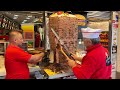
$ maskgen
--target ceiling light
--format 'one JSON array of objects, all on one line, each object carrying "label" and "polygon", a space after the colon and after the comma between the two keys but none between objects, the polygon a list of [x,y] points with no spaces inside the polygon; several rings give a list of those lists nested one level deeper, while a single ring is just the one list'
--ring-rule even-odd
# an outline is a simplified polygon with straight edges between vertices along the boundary
[{"label": "ceiling light", "polygon": [[40,14],[44,14],[42,13],[37,13]]},{"label": "ceiling light", "polygon": [[32,13],[40,13],[38,12],[29,12]]},{"label": "ceiling light", "polygon": [[13,17],[13,19],[17,19],[19,17]]},{"label": "ceiling light", "polygon": [[28,16],[26,19],[30,19]]},{"label": "ceiling light", "polygon": [[28,20],[24,20],[22,21],[26,21]]},{"label": "ceiling light", "polygon": [[29,17],[29,18],[33,16],[31,15],[27,17]]},{"label": "ceiling light", "polygon": [[28,20],[23,20],[23,22],[26,22]]},{"label": "ceiling light", "polygon": [[21,22],[24,23],[26,22]]},{"label": "ceiling light", "polygon": [[24,23],[28,20],[23,20],[22,24],[23,23]]},{"label": "ceiling light", "polygon": [[35,22],[39,20],[38,18],[37,18],[32,21]]},{"label": "ceiling light", "polygon": [[18,15],[13,15],[16,16],[20,16]]}]

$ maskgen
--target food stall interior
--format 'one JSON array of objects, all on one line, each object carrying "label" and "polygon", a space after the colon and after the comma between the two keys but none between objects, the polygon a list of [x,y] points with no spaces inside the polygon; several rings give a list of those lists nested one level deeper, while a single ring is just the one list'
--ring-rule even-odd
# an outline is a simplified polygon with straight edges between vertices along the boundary
[{"label": "food stall interior", "polygon": [[[3,55],[5,51],[8,44],[9,44],[8,39],[8,35],[11,30],[22,30],[20,31],[24,33],[23,34],[25,42],[23,43],[23,47],[20,48],[22,48],[26,51],[32,54],[37,54],[43,52],[45,53],[45,55],[42,61],[36,65],[30,64],[28,64],[30,68],[32,74],[33,73],[34,73],[34,76],[35,76],[38,74],[33,72],[37,71],[43,72],[44,70],[49,76],[51,79],[55,77],[55,78],[59,78],[71,75],[73,75],[73,73],[67,73],[62,69],[69,68],[66,65],[58,63],[57,59],[56,61],[55,59],[57,57],[53,55],[57,52],[52,53],[50,49],[46,49],[46,45],[47,39],[50,39],[46,37],[48,29],[49,25],[50,24],[46,24],[46,21],[48,17],[57,11],[0,11],[0,38],[1,38],[0,42],[0,46],[1,50],[0,52],[2,60],[0,61],[4,62],[4,57]],[[31,23],[32,24],[34,25],[34,31],[30,31],[26,33],[25,27],[28,27]],[[5,76],[5,70],[4,63],[1,63],[0,72],[2,72],[1,77],[4,76]],[[35,38],[39,38],[37,32],[42,35],[42,40],[40,37],[40,40]],[[55,63],[51,61],[51,58],[54,58],[54,59]],[[36,42],[38,42],[37,45],[39,42],[39,46],[36,46]],[[27,26],[25,26],[25,25],[29,25]],[[42,33],[40,31],[41,29]],[[67,70],[68,72],[70,71],[68,70]],[[43,78],[42,76],[41,80]],[[23,28],[23,24],[24,26]],[[62,73],[64,74],[61,74]],[[57,75],[59,76],[56,76]],[[50,77],[51,76],[53,77]]]},{"label": "food stall interior", "polygon": [[[12,29],[20,30],[24,33],[23,34],[25,42],[23,43],[23,47],[20,48],[22,48],[26,51],[32,54],[38,54],[42,52],[46,53],[42,61],[35,65],[31,64],[28,64],[30,68],[31,72],[31,78],[40,79],[53,79],[60,78],[64,79],[71,78],[75,78],[70,67],[66,64],[65,56],[56,48],[58,41],[55,36],[53,32],[51,30],[52,27],[54,30],[59,36],[66,46],[70,52],[78,54],[79,48],[83,48],[81,49],[84,50],[84,47],[82,41],[82,35],[80,31],[81,28],[86,27],[86,21],[85,19],[87,15],[87,12],[83,11],[38,11],[0,11],[0,16],[1,14],[0,21],[1,21],[0,25],[0,36],[4,36],[7,37],[9,31],[14,30]],[[6,40],[6,38],[2,38],[0,42],[5,44],[0,44],[0,48],[4,48],[5,49],[0,49],[2,53],[1,52],[1,56],[5,51],[8,44],[8,40]],[[33,28],[33,31],[29,31],[30,26],[31,27]],[[4,64],[2,62],[1,68],[5,67],[4,66]],[[82,16],[82,20],[81,18]],[[27,31],[26,29],[27,27]]]}]

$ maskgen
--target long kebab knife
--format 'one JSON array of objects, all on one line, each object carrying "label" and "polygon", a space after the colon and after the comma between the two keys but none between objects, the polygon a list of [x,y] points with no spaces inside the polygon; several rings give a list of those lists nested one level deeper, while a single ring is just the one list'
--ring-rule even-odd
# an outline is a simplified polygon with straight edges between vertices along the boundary
[{"label": "long kebab knife", "polygon": [[74,59],[71,55],[73,54],[69,53],[69,51],[65,44],[63,42],[58,35],[54,30],[52,27],[51,29],[53,33],[56,37],[60,43],[63,48],[64,50],[65,48],[64,52],[68,57],[74,60]]}]

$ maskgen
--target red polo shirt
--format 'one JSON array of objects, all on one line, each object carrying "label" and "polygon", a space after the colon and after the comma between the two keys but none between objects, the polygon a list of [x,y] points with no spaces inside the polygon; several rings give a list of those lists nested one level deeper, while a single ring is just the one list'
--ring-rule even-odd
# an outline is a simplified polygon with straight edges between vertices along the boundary
[{"label": "red polo shirt", "polygon": [[73,71],[75,75],[78,79],[110,79],[111,75],[111,70],[112,68],[111,63],[108,67],[106,64],[106,54],[104,53],[108,53],[107,49],[105,49],[101,44],[97,44],[87,49],[87,52],[86,57],[85,55],[82,61],[82,64],[81,65],[77,65],[77,66],[73,68]]},{"label": "red polo shirt", "polygon": [[27,65],[28,61],[31,57],[31,54],[30,54],[26,52],[20,48],[16,46],[10,45],[9,45],[6,50],[5,57],[5,63],[6,75],[6,79],[29,79],[30,78],[29,69]]}]

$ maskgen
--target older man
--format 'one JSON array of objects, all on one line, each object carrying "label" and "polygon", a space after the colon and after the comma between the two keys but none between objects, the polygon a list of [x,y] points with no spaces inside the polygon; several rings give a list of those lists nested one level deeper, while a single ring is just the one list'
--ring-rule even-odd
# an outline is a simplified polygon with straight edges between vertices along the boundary
[{"label": "older man", "polygon": [[27,65],[27,63],[36,63],[42,60],[42,58],[44,55],[44,53],[41,53],[36,55],[32,55],[26,52],[18,46],[21,46],[23,42],[23,38],[21,33],[18,31],[13,31],[11,32],[10,32],[9,36],[9,40],[10,44],[8,46],[6,50],[5,57],[5,63],[6,75],[6,79],[29,79],[30,77],[29,69]]},{"label": "older man", "polygon": [[110,79],[111,77],[111,63],[108,51],[103,47],[100,43],[99,35],[101,31],[100,29],[92,29],[88,27],[89,28],[83,29],[82,28],[82,32],[84,41],[84,46],[85,44],[86,48],[87,53],[86,54],[82,59],[76,56],[77,55],[72,55],[73,58],[79,60],[81,60],[81,64],[77,64],[75,61],[68,58],[67,59],[68,61],[68,65],[71,66],[72,69],[75,76],[79,79]]}]

